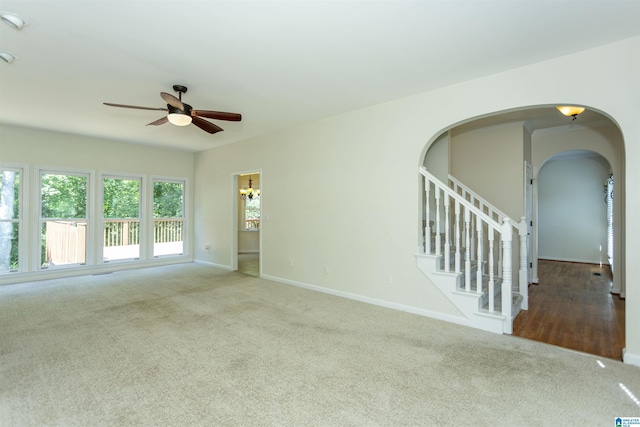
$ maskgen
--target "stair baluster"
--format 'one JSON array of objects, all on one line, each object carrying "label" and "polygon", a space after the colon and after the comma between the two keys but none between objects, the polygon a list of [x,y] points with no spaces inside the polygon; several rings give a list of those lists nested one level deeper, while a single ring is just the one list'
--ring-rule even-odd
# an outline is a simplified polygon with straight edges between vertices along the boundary
[{"label": "stair baluster", "polygon": [[488,227],[488,242],[489,246],[488,255],[488,260],[489,264],[488,271],[489,276],[488,285],[489,305],[488,309],[492,314],[495,310],[495,298],[493,297],[495,289],[494,288],[495,281],[494,274],[494,230],[492,227]]},{"label": "stair baluster", "polygon": [[450,225],[450,198],[446,193],[444,196],[444,205],[445,231],[444,254],[444,264],[445,272],[450,272],[451,268],[451,262],[450,258],[451,254]]},{"label": "stair baluster", "polygon": [[457,199],[455,202],[455,237],[454,235],[455,241],[455,248],[454,269],[456,273],[461,273],[461,239],[460,226],[461,228],[460,219],[460,203]]},{"label": "stair baluster", "polygon": [[464,215],[465,229],[465,291],[471,291],[471,255],[470,246],[471,242],[470,233],[470,226],[471,218],[470,220],[471,213],[468,207],[465,207]]},{"label": "stair baluster", "polygon": [[431,244],[430,207],[430,191],[431,183],[426,179],[424,183],[425,191],[425,222],[424,229],[425,251],[426,254],[430,254],[432,249],[431,248]]},{"label": "stair baluster", "polygon": [[[483,242],[483,228],[482,219],[478,216],[476,216],[477,243],[477,255],[476,259],[477,263],[476,268],[476,293],[482,293],[483,263],[483,255],[484,251]],[[489,298],[492,298],[493,296],[489,294]]]},{"label": "stair baluster", "polygon": [[441,256],[441,237],[440,214],[440,199],[441,189],[436,186],[435,189],[435,194],[436,216],[436,221],[435,228],[436,226],[435,237],[435,253],[437,256]]}]

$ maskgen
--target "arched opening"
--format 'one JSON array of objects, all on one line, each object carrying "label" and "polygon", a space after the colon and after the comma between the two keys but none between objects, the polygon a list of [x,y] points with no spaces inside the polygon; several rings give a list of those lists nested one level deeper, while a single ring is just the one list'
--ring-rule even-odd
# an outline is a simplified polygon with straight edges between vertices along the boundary
[{"label": "arched opening", "polygon": [[553,155],[540,166],[536,175],[536,206],[538,279],[535,286],[530,287],[529,311],[518,318],[514,324],[514,335],[620,360],[624,346],[624,300],[613,294],[613,277],[608,253],[612,251],[613,236],[609,236],[609,227],[614,226],[612,200],[607,194],[610,188],[609,179],[613,171],[611,164],[601,155],[589,150],[570,150]]},{"label": "arched opening", "polygon": [[[530,271],[529,282],[539,283],[539,256],[540,234],[538,188],[540,171],[549,159],[560,160],[570,155],[561,153],[580,153],[600,165],[597,188],[598,198],[605,219],[598,231],[600,239],[605,238],[600,249],[600,242],[595,248],[595,253],[584,260],[597,266],[609,264],[608,252],[615,254],[615,266],[611,281],[612,285],[607,292],[610,298],[625,297],[624,275],[624,173],[624,144],[620,130],[613,120],[604,114],[589,108],[575,120],[560,115],[554,105],[531,107],[499,112],[453,125],[431,139],[421,164],[445,182],[451,175],[515,219],[529,215],[526,209],[531,208],[530,232]],[[616,177],[614,195],[609,201],[612,212],[610,219],[614,226],[611,240],[607,236],[607,205],[605,201],[604,186],[610,174]],[[583,260],[582,254],[576,253],[572,256],[566,255],[567,260]],[[603,356],[620,358],[622,349],[618,348],[614,357],[610,353]],[[529,196],[527,193],[527,183],[531,184]],[[563,172],[575,178],[566,168]],[[612,239],[613,248],[606,247]],[[620,326],[624,329],[624,318]],[[529,168],[530,178],[526,177]]]},{"label": "arched opening", "polygon": [[537,250],[539,259],[555,260],[596,264],[600,266],[609,264],[608,232],[609,220],[608,215],[609,199],[607,195],[609,176],[613,176],[611,166],[607,160],[599,154],[588,150],[570,150],[555,155],[545,161],[536,176],[537,201]]}]

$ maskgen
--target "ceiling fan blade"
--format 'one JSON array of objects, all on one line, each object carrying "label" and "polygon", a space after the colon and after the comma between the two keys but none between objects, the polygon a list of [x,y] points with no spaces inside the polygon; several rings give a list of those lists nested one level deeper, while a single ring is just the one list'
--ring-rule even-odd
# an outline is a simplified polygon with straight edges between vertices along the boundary
[{"label": "ceiling fan blade", "polygon": [[167,116],[165,116],[153,122],[147,124],[147,126],[151,125],[158,126],[164,124],[168,122],[168,120]]},{"label": "ceiling fan blade", "polygon": [[104,102],[103,104],[108,106],[124,108],[138,109],[147,110],[154,110],[169,111],[165,108],[162,108],[146,107],[127,105],[121,104],[117,104]]},{"label": "ceiling fan blade", "polygon": [[203,117],[213,119],[231,121],[241,121],[241,114],[235,113],[223,112],[203,110],[192,110],[192,116]]},{"label": "ceiling fan blade", "polygon": [[184,106],[182,102],[177,98],[174,96],[170,94],[165,92],[161,92],[161,96],[163,100],[173,107],[181,110],[184,111]]},{"label": "ceiling fan blade", "polygon": [[192,123],[201,129],[211,134],[217,133],[218,132],[223,131],[223,129],[216,125],[196,116],[192,116]]}]

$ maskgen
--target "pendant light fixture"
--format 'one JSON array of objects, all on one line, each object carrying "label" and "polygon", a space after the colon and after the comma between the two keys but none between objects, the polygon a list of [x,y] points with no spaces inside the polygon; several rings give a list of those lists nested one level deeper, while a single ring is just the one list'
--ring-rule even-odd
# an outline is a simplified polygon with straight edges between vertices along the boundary
[{"label": "pendant light fixture", "polygon": [[252,182],[251,175],[249,179],[249,184],[248,188],[240,190],[240,195],[242,200],[246,200],[247,198],[252,201],[254,197],[259,198],[260,194],[260,190],[259,189],[255,190],[252,188]]}]

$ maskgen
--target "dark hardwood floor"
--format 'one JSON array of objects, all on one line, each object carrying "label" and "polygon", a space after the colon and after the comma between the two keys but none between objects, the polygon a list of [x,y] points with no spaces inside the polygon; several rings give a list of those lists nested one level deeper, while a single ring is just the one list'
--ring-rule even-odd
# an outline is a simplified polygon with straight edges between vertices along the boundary
[{"label": "dark hardwood floor", "polygon": [[544,260],[539,260],[538,269],[539,284],[529,285],[529,310],[520,312],[514,322],[513,335],[605,357],[620,360],[625,341],[625,301],[617,295],[610,293],[612,282],[611,270],[608,266]]}]

